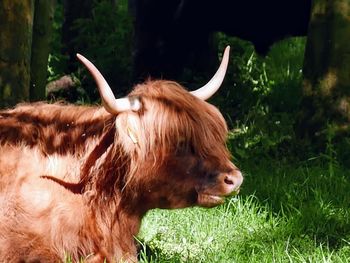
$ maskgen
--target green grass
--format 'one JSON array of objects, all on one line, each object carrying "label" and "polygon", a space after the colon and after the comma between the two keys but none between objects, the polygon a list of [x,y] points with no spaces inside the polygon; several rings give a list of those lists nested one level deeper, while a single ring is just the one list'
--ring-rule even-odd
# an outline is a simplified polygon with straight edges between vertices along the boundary
[{"label": "green grass", "polygon": [[149,212],[143,221],[141,231],[138,237],[143,247],[141,254],[141,262],[297,262],[350,262],[350,172],[340,168],[316,165],[310,162],[298,165],[276,164],[242,165],[245,172],[245,180],[240,196],[231,198],[223,205],[213,209],[193,208],[178,210],[156,210]]}]

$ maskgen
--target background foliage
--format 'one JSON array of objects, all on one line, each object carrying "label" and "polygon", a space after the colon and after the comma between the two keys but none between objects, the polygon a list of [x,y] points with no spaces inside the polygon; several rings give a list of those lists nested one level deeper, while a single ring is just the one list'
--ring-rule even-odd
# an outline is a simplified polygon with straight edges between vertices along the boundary
[{"label": "background foliage", "polygon": [[[252,45],[248,42],[221,33],[217,33],[214,40],[219,49],[218,59],[227,44],[231,46],[231,55],[229,68],[222,89],[211,101],[223,112],[231,130],[228,144],[237,160],[273,158],[288,162],[316,157],[322,159],[330,155],[344,164],[350,166],[350,138],[343,138],[335,141],[331,126],[327,131],[327,147],[316,147],[311,142],[296,140],[295,127],[302,96],[302,70],[306,38],[290,38],[279,42],[272,46],[266,57],[261,57],[256,54]],[[93,6],[91,17],[77,20],[73,28],[79,32],[73,41],[80,52],[94,62],[105,76],[117,96],[125,95],[133,85],[131,80],[133,36],[132,20],[128,11],[128,0],[119,0],[117,6],[113,1],[103,0],[95,0]],[[74,72],[67,72],[67,58],[62,53],[64,43],[60,42],[63,17],[62,2],[58,1],[55,15],[54,26],[55,31],[52,43],[52,52],[50,56],[48,70],[49,74],[48,81],[52,81],[66,74],[70,74],[77,81],[75,103],[91,103],[98,102],[98,94],[93,81],[82,66],[77,62],[78,70]],[[193,76],[189,77],[184,74],[183,79],[177,80],[186,87],[193,88],[205,83],[210,76]],[[187,73],[193,73],[191,69],[187,69]]]},{"label": "background foliage", "polygon": [[[95,63],[111,85],[116,96],[125,95],[132,85],[130,80],[132,61],[132,40],[133,34],[131,17],[128,12],[128,4],[127,0],[120,0],[116,6],[112,1],[104,0],[96,1],[93,4],[90,18],[84,18],[76,20],[73,28],[79,32],[73,40],[78,51]],[[91,103],[98,100],[98,93],[93,81],[85,69],[77,61],[76,64],[79,68],[76,72],[68,72],[68,58],[61,53],[64,48],[64,43],[60,42],[62,29],[63,13],[63,7],[60,0],[57,5],[54,23],[55,32],[53,37],[52,46],[52,51],[49,61],[49,72],[48,81],[55,80],[68,73],[78,78],[80,81],[77,89],[79,89],[77,101]]]},{"label": "background foliage", "polygon": [[226,85],[231,85],[224,88],[217,99],[217,103],[228,119],[229,125],[233,128],[230,139],[232,150],[237,157],[246,159],[256,155],[260,156],[280,158],[294,153],[290,146],[295,143],[295,138],[293,126],[301,99],[302,66],[305,42],[305,38],[294,38],[283,41],[274,45],[266,57],[259,57],[255,52],[253,46],[246,42],[219,34],[219,47],[221,51],[225,45],[230,44],[233,50]]}]

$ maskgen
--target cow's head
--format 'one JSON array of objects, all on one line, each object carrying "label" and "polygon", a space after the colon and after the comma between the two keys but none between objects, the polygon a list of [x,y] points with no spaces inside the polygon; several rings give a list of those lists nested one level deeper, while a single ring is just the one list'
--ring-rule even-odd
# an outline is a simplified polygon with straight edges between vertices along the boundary
[{"label": "cow's head", "polygon": [[229,56],[229,47],[227,47],[220,66],[213,78],[206,85],[199,89],[191,92],[187,91],[176,82],[159,80],[147,82],[136,86],[126,98],[116,99],[106,81],[93,64],[79,54],[78,57],[88,69],[94,78],[99,89],[105,109],[110,113],[116,116],[116,125],[119,141],[125,151],[129,154],[131,161],[129,178],[125,187],[125,191],[131,191],[144,211],[154,207],[165,208],[176,208],[196,205],[211,207],[222,203],[224,197],[238,192],[240,186],[243,180],[242,174],[230,160],[230,155],[226,147],[227,127],[223,117],[215,107],[205,101],[217,91],[221,84],[225,75]]}]

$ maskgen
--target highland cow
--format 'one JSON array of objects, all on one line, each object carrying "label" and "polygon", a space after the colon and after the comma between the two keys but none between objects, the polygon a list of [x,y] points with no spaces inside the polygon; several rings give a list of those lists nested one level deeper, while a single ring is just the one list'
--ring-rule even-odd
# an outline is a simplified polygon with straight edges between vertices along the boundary
[{"label": "highland cow", "polygon": [[12,109],[0,110],[0,262],[63,262],[67,255],[75,262],[82,259],[88,262],[104,262],[137,261],[134,237],[138,233],[141,220],[147,211],[154,208],[180,208],[194,206],[212,207],[222,203],[225,196],[237,193],[243,179],[241,173],[231,161],[225,143],[228,131],[223,117],[215,107],[205,102],[221,86],[228,62],[229,48],[227,48],[218,71],[208,84],[193,92],[188,92],[176,82],[163,80],[150,81],[137,85],[126,98],[116,99],[107,83],[93,64],[79,54],[78,57],[88,69],[96,81],[102,99],[103,107],[37,103],[19,105]]}]

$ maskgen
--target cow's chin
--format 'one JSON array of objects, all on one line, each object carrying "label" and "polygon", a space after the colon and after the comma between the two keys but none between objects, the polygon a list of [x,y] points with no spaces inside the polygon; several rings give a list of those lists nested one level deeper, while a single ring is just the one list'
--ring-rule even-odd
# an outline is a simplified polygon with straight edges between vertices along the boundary
[{"label": "cow's chin", "polygon": [[213,207],[224,203],[225,202],[225,198],[229,196],[233,196],[238,194],[239,190],[236,191],[231,193],[227,195],[220,195],[205,193],[198,193],[198,195],[197,202],[199,206],[206,207]]},{"label": "cow's chin", "polygon": [[225,198],[224,196],[214,195],[202,193],[198,193],[198,195],[197,202],[199,206],[206,207],[213,207],[221,204],[224,203]]}]

